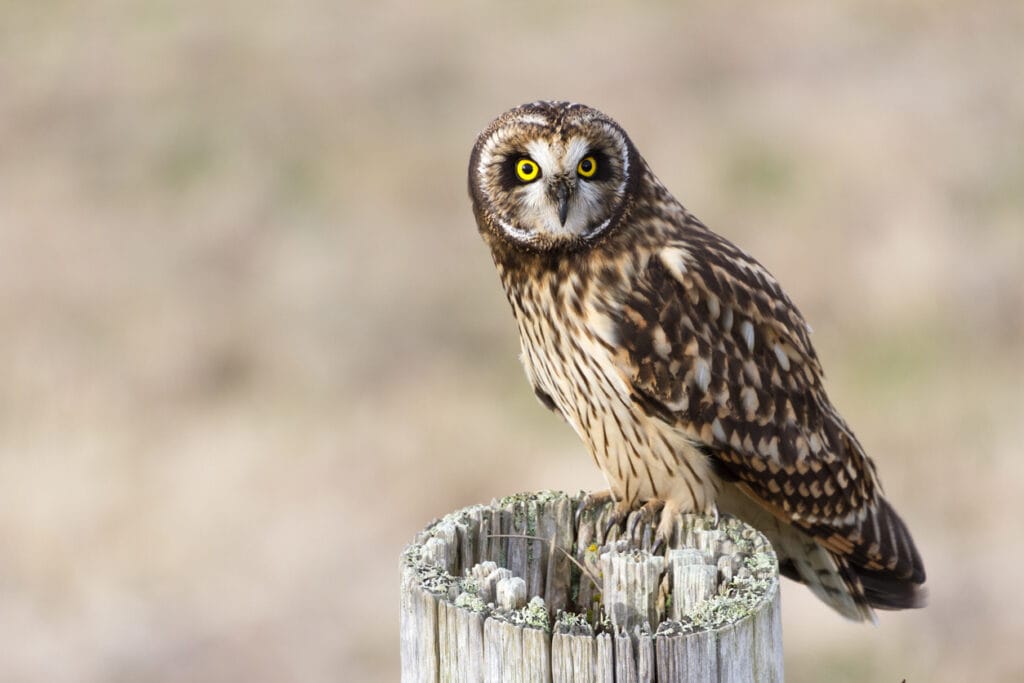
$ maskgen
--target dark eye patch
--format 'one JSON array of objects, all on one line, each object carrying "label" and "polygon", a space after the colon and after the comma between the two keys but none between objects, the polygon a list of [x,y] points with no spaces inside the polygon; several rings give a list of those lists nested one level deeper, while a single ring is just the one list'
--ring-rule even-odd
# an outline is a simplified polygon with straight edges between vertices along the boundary
[{"label": "dark eye patch", "polygon": [[508,155],[501,163],[499,169],[499,182],[502,188],[506,190],[510,190],[525,184],[518,177],[516,170],[517,163],[522,159],[527,158],[538,168],[539,178],[543,173],[538,165],[529,155],[524,152],[515,152]]},{"label": "dark eye patch", "polygon": [[584,157],[591,156],[596,160],[597,169],[594,175],[583,179],[588,182],[593,182],[607,180],[611,179],[612,173],[611,164],[609,158],[604,152],[599,149],[593,149],[588,151]]}]

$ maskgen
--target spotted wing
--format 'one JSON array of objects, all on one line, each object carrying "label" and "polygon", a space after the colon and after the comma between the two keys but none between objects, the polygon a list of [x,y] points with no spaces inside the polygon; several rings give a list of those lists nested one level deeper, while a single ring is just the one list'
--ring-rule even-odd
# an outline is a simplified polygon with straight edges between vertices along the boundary
[{"label": "spotted wing", "polygon": [[907,529],[882,496],[872,462],[828,400],[822,384],[822,371],[802,316],[766,269],[732,244],[702,227],[689,230],[686,238],[654,252],[619,313],[617,335],[623,355],[620,361],[635,393],[634,399],[646,410],[678,426],[715,458],[716,467],[774,516],[807,532],[851,570],[846,578],[865,601],[880,607],[906,607],[917,600],[914,586],[924,581],[924,569]]}]

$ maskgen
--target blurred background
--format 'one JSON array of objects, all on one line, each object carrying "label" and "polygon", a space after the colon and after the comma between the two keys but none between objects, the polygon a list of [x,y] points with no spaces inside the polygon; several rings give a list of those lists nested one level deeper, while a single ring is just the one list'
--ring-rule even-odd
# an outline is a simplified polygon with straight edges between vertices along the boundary
[{"label": "blurred background", "polygon": [[465,168],[476,133],[505,108],[540,98],[582,100],[621,122],[661,179],[705,222],[758,257],[775,273],[812,324],[831,395],[879,466],[888,494],[907,520],[927,562],[931,604],[925,611],[882,614],[879,628],[848,624],[790,581],[783,588],[786,665],[790,681],[901,681],[1022,680],[1024,600],[1021,593],[1024,393],[1024,5],[1014,0],[798,3],[701,2],[636,4],[304,1],[288,3],[99,0],[95,2],[1,3],[0,40],[0,681],[392,681],[398,673],[398,557],[403,546],[430,520],[456,508],[522,490],[599,488],[602,479],[572,432],[535,401],[518,364],[516,330],[465,196]]}]

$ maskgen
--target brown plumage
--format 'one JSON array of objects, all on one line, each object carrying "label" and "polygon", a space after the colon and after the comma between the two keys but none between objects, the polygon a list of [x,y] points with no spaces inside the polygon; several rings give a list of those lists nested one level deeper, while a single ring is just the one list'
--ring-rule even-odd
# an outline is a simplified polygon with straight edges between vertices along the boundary
[{"label": "brown plumage", "polygon": [[669,533],[675,512],[725,510],[764,530],[775,545],[783,573],[807,584],[821,598],[850,619],[874,619],[872,607],[899,609],[923,605],[925,572],[907,528],[883,496],[874,465],[825,394],[820,365],[801,314],[765,267],[694,218],[657,180],[622,129],[602,113],[579,104],[538,102],[513,109],[495,120],[479,137],[470,160],[469,187],[478,226],[491,251],[518,325],[527,375],[542,403],[562,415],[582,439],[609,483],[610,493],[623,511],[651,502],[665,503],[659,534]]}]

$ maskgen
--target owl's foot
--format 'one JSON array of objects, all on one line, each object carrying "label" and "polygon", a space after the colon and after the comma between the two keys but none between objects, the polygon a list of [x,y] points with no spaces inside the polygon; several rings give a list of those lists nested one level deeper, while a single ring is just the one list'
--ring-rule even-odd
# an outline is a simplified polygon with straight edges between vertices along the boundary
[{"label": "owl's foot", "polygon": [[667,546],[671,544],[678,524],[680,520],[680,513],[681,509],[679,505],[671,501],[666,501],[661,508],[661,515],[659,523],[655,533],[655,540],[652,550],[652,554],[658,554]]},{"label": "owl's foot", "polygon": [[582,516],[586,511],[601,507],[609,502],[616,500],[610,489],[598,491],[590,492],[582,496],[576,508],[574,517],[577,525],[578,525]]},{"label": "owl's foot", "polygon": [[665,501],[656,499],[649,500],[636,510],[636,514],[630,516],[626,533],[628,537],[633,537],[637,527],[653,521],[657,515],[665,506]]},{"label": "owl's foot", "polygon": [[604,537],[614,527],[620,525],[627,517],[631,509],[629,504],[623,500],[617,499],[611,489],[587,493],[580,501],[576,509],[575,518],[578,527],[583,514],[588,511],[596,513],[610,502],[614,505],[608,515],[607,522],[603,530]]},{"label": "owl's foot", "polygon": [[[651,551],[656,554],[672,541],[680,518],[681,507],[670,502],[666,502],[658,505],[661,510],[661,518],[655,534],[655,542]],[[717,504],[713,503],[709,511],[713,518],[712,529],[718,529],[720,521],[720,512]],[[648,507],[653,500],[643,506]]]}]

